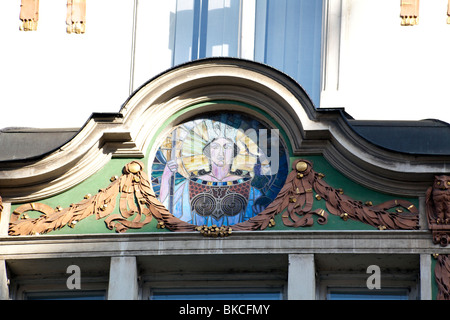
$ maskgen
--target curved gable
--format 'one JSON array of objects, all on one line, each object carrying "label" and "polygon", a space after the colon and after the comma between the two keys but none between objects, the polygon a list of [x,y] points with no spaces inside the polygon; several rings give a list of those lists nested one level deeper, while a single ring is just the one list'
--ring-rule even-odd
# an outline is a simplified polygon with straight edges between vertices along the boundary
[{"label": "curved gable", "polygon": [[367,187],[386,192],[401,192],[405,195],[421,195],[435,173],[446,173],[450,170],[446,164],[448,155],[411,155],[382,148],[365,140],[350,125],[343,109],[316,110],[305,91],[290,77],[268,66],[253,62],[229,58],[212,58],[188,63],[169,70],[146,83],[127,100],[117,114],[94,114],[74,138],[52,153],[40,159],[35,160],[0,163],[0,193],[6,201],[15,202],[31,201],[55,195],[71,188],[100,170],[113,158],[130,158],[143,159],[146,155],[153,156],[161,138],[174,126],[189,118],[211,111],[237,111],[267,122],[282,131],[292,157],[321,154],[334,167],[353,180]]}]

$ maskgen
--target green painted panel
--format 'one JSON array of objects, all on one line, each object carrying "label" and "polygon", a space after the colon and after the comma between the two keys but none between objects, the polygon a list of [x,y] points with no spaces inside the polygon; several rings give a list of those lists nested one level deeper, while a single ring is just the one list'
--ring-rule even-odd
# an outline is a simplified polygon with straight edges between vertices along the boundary
[{"label": "green painted panel", "polygon": [[431,271],[430,269],[431,277],[431,282],[432,296],[432,300],[437,300],[438,292],[438,286],[436,280],[434,271],[436,266],[437,260],[436,258],[432,258],[431,261]]},{"label": "green painted panel", "polygon": [[[314,171],[325,174],[324,180],[332,187],[337,189],[342,188],[345,194],[356,200],[363,202],[370,201],[375,205],[394,199],[403,199],[409,201],[417,207],[419,206],[418,198],[402,197],[375,191],[362,186],[346,177],[333,167],[323,156],[317,155],[309,155],[311,156],[291,157],[291,163],[300,158],[311,161],[313,166]],[[336,215],[329,214],[327,223],[323,225],[317,224],[317,216],[314,216],[315,222],[311,227],[303,227],[315,230],[375,230],[375,228],[362,222],[349,219],[345,221]],[[276,225],[272,230],[287,229],[292,229],[292,228],[284,226],[281,217],[281,213],[275,219]],[[327,212],[326,204],[324,200],[319,200],[315,199],[311,211],[319,208],[323,209]]]},{"label": "green painted panel", "polygon": [[[324,180],[330,185],[335,188],[342,188],[346,194],[357,200],[364,201],[371,201],[375,204],[381,203],[393,199],[404,199],[409,201],[418,207],[418,199],[414,198],[395,197],[391,195],[380,193],[363,187],[347,178],[336,170],[321,156],[305,156],[301,158],[312,161],[316,172],[320,172],[325,174]],[[86,194],[96,194],[98,190],[108,186],[110,177],[120,175],[122,171],[123,166],[133,159],[112,159],[104,168],[77,186],[57,196],[46,199],[40,202],[48,205],[54,208],[60,206],[64,208],[81,201]],[[77,234],[100,233],[112,233],[115,231],[107,229],[103,219],[98,220],[93,216],[78,222],[74,228],[67,226],[59,230],[52,231],[51,234]],[[350,220],[344,221],[339,217],[329,214],[327,224],[321,225],[316,222],[310,227],[302,227],[299,229],[326,230],[372,230],[375,228],[361,222]],[[167,232],[167,229],[156,229],[156,218],[152,222],[140,229],[130,229],[126,232]],[[285,226],[281,220],[281,213],[275,217],[276,225],[265,230],[292,230],[292,228]],[[326,205],[324,200],[314,200],[312,211],[318,208],[326,209]],[[36,218],[41,214],[37,212],[28,212],[29,218]],[[118,204],[119,198],[117,198],[116,207],[114,213],[119,213]],[[19,206],[14,204],[13,210]]]},{"label": "green painted panel", "polygon": [[[135,159],[124,158],[122,159],[112,159],[99,171],[87,179],[76,186],[56,196],[48,198],[38,202],[48,205],[53,208],[59,207],[68,208],[71,204],[81,202],[87,194],[96,195],[100,189],[104,189],[111,183],[110,178],[116,176],[120,176],[125,165]],[[98,220],[92,215],[80,221],[73,227],[66,226],[58,230],[48,233],[53,235],[62,234],[84,234],[107,233],[115,233],[115,231],[107,228],[103,219]],[[128,230],[128,232],[145,232],[168,231],[162,230],[156,228],[156,221],[153,221],[140,230]],[[42,213],[30,211],[27,213],[30,218],[38,218]],[[119,210],[118,206],[120,194],[116,198],[116,206],[113,212],[118,214]],[[12,211],[19,207],[22,204],[13,204]]]}]

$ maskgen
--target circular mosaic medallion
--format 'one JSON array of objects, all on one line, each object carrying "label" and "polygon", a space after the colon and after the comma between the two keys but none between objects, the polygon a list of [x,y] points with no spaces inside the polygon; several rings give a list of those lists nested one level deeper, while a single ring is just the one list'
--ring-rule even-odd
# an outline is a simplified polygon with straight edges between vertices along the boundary
[{"label": "circular mosaic medallion", "polygon": [[232,225],[245,221],[261,212],[274,200],[284,183],[288,173],[288,159],[286,149],[280,138],[278,130],[271,129],[259,121],[239,113],[225,113],[202,116],[185,122],[174,128],[163,140],[151,165],[152,171],[151,175],[153,188],[158,198],[175,217],[195,225],[214,225],[219,226]]}]

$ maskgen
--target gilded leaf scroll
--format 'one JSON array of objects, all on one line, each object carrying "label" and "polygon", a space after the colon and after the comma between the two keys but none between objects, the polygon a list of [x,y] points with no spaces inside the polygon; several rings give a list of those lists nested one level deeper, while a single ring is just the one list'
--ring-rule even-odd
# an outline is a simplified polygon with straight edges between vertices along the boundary
[{"label": "gilded leaf scroll", "polygon": [[[99,219],[103,218],[108,229],[114,229],[120,233],[126,232],[129,228],[139,229],[149,223],[154,216],[158,221],[158,226],[167,228],[174,231],[193,231],[195,227],[174,217],[168,211],[157,199],[151,188],[148,178],[143,170],[144,166],[141,161],[133,161],[124,167],[122,176],[111,178],[112,182],[107,188],[101,190],[94,196],[87,195],[81,202],[71,205],[67,208],[58,208],[54,209],[46,205],[38,203],[25,204],[16,209],[11,216],[9,235],[26,235],[41,234],[62,228],[67,225],[73,227],[80,221],[92,215]],[[25,214],[29,211],[38,211],[42,213],[40,217],[33,219]],[[116,199],[120,193],[119,208],[120,214],[113,213],[116,205]]]},{"label": "gilded leaf scroll", "polygon": [[[371,225],[381,230],[388,229],[405,229],[410,230],[419,228],[418,209],[410,202],[403,200],[392,200],[375,206],[370,203],[363,203],[344,194],[342,189],[336,189],[327,184],[322,173],[315,172],[311,162],[306,160],[296,160],[293,165],[293,169],[287,178],[284,186],[274,201],[262,212],[257,216],[237,225],[233,226],[233,230],[249,230],[264,229],[271,224],[275,216],[281,213],[283,222],[286,226],[298,227],[303,226],[310,226],[314,223],[313,216],[318,216],[317,223],[322,224],[327,223],[328,215],[327,211],[320,209],[311,210],[314,200],[323,199],[326,203],[326,207],[329,213],[339,216],[344,220],[351,219]],[[398,209],[394,212],[388,211],[394,208]]]},{"label": "gilded leaf scroll", "polygon": [[437,255],[437,260],[434,272],[435,274],[435,280],[437,284],[438,289],[437,300],[450,300],[450,255]]},{"label": "gilded leaf scroll", "polygon": [[[281,214],[284,225],[294,228],[312,226],[316,220],[318,224],[327,224],[329,212],[345,220],[352,219],[368,224],[380,229],[418,229],[418,209],[412,204],[404,200],[393,200],[375,206],[371,204],[355,200],[344,194],[342,190],[333,188],[324,181],[324,175],[313,170],[312,163],[306,160],[296,160],[293,165],[293,169],[288,176],[284,185],[276,198],[264,211],[247,221],[223,228],[212,226],[198,226],[181,220],[172,215],[162,203],[157,199],[146,174],[143,170],[143,162],[133,161],[126,165],[121,176],[112,178],[110,185],[93,196],[87,195],[84,200],[65,208],[52,208],[42,203],[31,203],[20,206],[12,213],[9,230],[9,235],[24,235],[41,234],[62,228],[67,225],[73,227],[80,221],[93,214],[98,220],[103,219],[108,229],[122,233],[130,229],[139,229],[148,224],[153,218],[157,219],[157,227],[175,231],[199,231],[206,236],[220,237],[229,235],[233,230],[262,230],[275,225],[275,216]],[[313,209],[313,202],[324,199],[327,209]],[[27,217],[27,211],[37,211],[43,214],[37,218]],[[115,213],[116,200],[119,196],[119,213]],[[398,208],[395,212],[388,210]]]}]

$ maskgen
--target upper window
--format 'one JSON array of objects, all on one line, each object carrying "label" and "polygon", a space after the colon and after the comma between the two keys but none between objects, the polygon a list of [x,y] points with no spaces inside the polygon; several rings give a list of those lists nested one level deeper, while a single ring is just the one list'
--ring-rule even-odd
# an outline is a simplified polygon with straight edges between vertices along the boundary
[{"label": "upper window", "polygon": [[388,288],[376,290],[371,290],[363,288],[329,288],[327,296],[328,300],[410,300],[410,293],[408,288]]},{"label": "upper window", "polygon": [[318,106],[320,89],[322,10],[322,1],[310,0],[256,0],[255,56],[255,61],[266,63],[288,74],[300,83],[311,97],[314,103]]},{"label": "upper window", "polygon": [[241,0],[177,0],[175,22],[174,27],[175,29],[173,41],[173,66],[188,61],[207,57],[218,56],[239,57],[239,45],[241,13]]},{"label": "upper window", "polygon": [[262,288],[258,290],[246,290],[237,288],[224,288],[206,289],[190,288],[185,290],[154,290],[149,298],[152,300],[282,300],[282,295],[281,290],[271,289],[266,289]]},{"label": "upper window", "polygon": [[322,7],[322,1],[312,0],[258,0],[247,2],[240,0],[176,0],[176,7],[172,22],[172,29],[170,42],[172,51],[172,66],[185,62],[208,57],[220,56],[250,59],[267,64],[289,75],[302,85],[315,104],[319,104],[320,89],[321,59]]},{"label": "upper window", "polygon": [[28,292],[24,294],[24,299],[27,300],[106,300],[106,291],[84,291],[76,290],[74,291],[50,291]]}]

